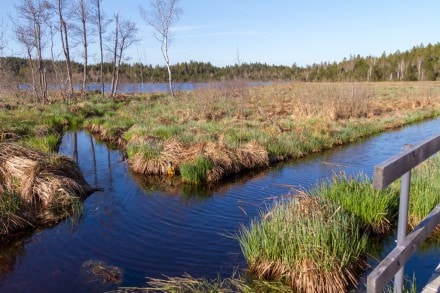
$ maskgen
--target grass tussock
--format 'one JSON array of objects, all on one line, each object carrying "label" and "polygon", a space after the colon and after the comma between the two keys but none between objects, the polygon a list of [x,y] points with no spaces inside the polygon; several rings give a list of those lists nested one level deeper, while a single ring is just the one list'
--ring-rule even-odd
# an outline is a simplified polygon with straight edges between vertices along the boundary
[{"label": "grass tussock", "polygon": [[368,178],[364,175],[360,174],[356,176],[348,178],[343,174],[334,176],[333,181],[328,183],[324,182],[312,191],[312,194],[322,197],[340,206],[348,212],[356,216],[360,221],[362,229],[368,232],[371,232],[376,235],[385,235],[392,231],[393,226],[392,223],[396,217],[399,199],[399,193],[393,190],[387,189],[381,191],[375,189]]},{"label": "grass tussock", "polygon": [[359,223],[356,217],[347,213],[338,206],[314,197],[304,195],[288,200],[280,201],[266,214],[262,216],[262,221],[253,221],[249,227],[242,227],[238,237],[243,253],[248,263],[249,270],[259,279],[274,280],[281,280],[290,285],[293,290],[301,292],[342,292],[357,284],[358,273],[364,269],[365,263],[363,257],[366,247],[367,237],[359,232]]},{"label": "grass tussock", "polygon": [[[84,198],[94,190],[86,182],[76,164],[67,157],[46,154],[14,144],[4,143],[0,143],[0,188],[3,192],[0,195],[5,204],[2,208],[8,208],[10,211],[7,222],[23,215],[24,209],[32,210],[38,220],[27,221],[30,222],[52,222],[81,211],[80,199]],[[19,195],[19,199],[15,196],[7,202],[8,194]]]}]

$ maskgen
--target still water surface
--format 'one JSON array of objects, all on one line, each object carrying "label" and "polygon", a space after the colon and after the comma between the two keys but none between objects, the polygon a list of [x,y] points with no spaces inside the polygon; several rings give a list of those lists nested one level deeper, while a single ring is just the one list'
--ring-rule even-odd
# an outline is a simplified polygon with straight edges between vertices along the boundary
[{"label": "still water surface", "polygon": [[[186,272],[196,277],[216,278],[218,274],[224,277],[230,276],[234,268],[246,266],[237,241],[232,237],[238,230],[241,224],[245,225],[274,199],[288,193],[293,188],[308,189],[320,181],[328,179],[336,172],[343,171],[350,175],[362,172],[371,177],[375,165],[401,151],[404,144],[419,142],[440,132],[440,118],[379,135],[358,143],[332,150],[300,160],[277,165],[267,170],[235,178],[216,188],[195,190],[167,185],[159,185],[152,181],[147,182],[132,175],[120,152],[109,149],[84,132],[68,133],[64,136],[59,153],[74,157],[74,141],[77,141],[78,163],[87,181],[93,186],[103,188],[85,200],[83,217],[75,224],[67,220],[52,228],[43,230],[17,242],[0,245],[0,292],[98,292],[115,289],[115,285],[103,284],[85,273],[81,265],[90,260],[98,260],[123,269],[123,279],[119,286],[145,286],[147,277],[180,276]],[[440,247],[433,245],[413,257],[407,265],[408,271],[416,270],[417,284],[424,285],[440,259]],[[394,245],[390,237],[379,257],[383,257]],[[371,258],[369,263],[376,264]]]}]

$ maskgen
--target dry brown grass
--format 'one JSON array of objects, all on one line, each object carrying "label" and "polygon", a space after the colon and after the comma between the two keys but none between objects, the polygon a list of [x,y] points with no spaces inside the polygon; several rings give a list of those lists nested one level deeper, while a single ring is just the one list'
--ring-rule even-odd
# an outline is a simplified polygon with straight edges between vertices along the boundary
[{"label": "dry brown grass", "polygon": [[[38,223],[48,223],[55,222],[69,215],[70,212],[75,212],[76,205],[80,199],[84,198],[95,190],[88,185],[83,177],[78,167],[73,161],[66,157],[54,155],[49,155],[19,146],[15,144],[0,143],[0,190],[10,193],[18,194],[24,203],[14,212],[2,219],[4,233],[32,226]],[[2,192],[0,196],[6,195]]]},{"label": "dry brown grass", "polygon": [[142,174],[165,175],[167,171],[168,162],[172,162],[178,171],[178,166],[183,163],[191,161],[198,157],[203,156],[209,159],[213,164],[207,175],[207,182],[216,182],[229,175],[238,173],[242,171],[269,166],[269,157],[266,150],[261,146],[253,142],[245,144],[234,151],[220,144],[212,142],[192,145],[186,145],[177,141],[173,138],[164,142],[162,151],[160,157],[148,159],[143,156],[143,154],[139,153],[129,160],[130,166],[134,172]]},{"label": "dry brown grass", "polygon": [[63,198],[67,199],[74,196],[84,197],[93,191],[83,177],[77,166],[71,159],[62,156],[48,155],[13,144],[2,143],[0,146],[0,172],[1,184],[8,190],[18,192],[27,203],[39,203],[44,207],[48,207],[53,200]]}]

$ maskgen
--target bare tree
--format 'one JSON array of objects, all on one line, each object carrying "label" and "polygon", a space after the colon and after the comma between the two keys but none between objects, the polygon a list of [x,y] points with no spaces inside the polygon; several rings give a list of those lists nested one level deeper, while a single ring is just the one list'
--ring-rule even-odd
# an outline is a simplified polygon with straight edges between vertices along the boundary
[{"label": "bare tree", "polygon": [[148,11],[139,6],[140,13],[145,22],[151,26],[155,31],[154,36],[161,44],[161,51],[167,66],[169,81],[169,89],[174,98],[175,96],[172,85],[172,75],[170,67],[169,50],[170,45],[173,41],[170,29],[179,19],[180,15],[183,13],[182,9],[176,6],[177,0],[150,0],[150,10]]},{"label": "bare tree", "polygon": [[111,91],[111,96],[113,97],[116,91],[116,85],[117,65],[117,50],[119,39],[119,15],[117,12],[114,17],[115,23],[115,31],[113,32],[114,40],[113,56],[112,65],[112,72]]},{"label": "bare tree", "polygon": [[[45,34],[45,29],[51,17],[51,4],[46,0],[23,0],[15,7],[18,14],[19,21],[16,21],[15,33],[18,41],[24,45],[28,53],[30,59],[30,63],[32,63],[32,53],[34,48],[35,50],[38,73],[38,91],[35,91],[36,97],[38,99],[45,103],[47,99],[47,88],[46,69],[43,60],[43,56],[42,54],[44,45],[43,38]],[[35,90],[35,80],[33,80],[34,88]]]},{"label": "bare tree", "polygon": [[63,52],[65,58],[68,86],[68,90],[67,101],[68,103],[73,95],[73,83],[72,70],[70,52],[69,40],[68,33],[68,25],[65,19],[65,12],[66,14],[68,9],[67,6],[67,2],[64,0],[56,0],[56,12],[59,17],[59,30],[61,39],[61,43]]},{"label": "bare tree", "polygon": [[85,96],[87,89],[87,83],[88,75],[87,71],[88,63],[88,35],[90,34],[88,24],[91,22],[93,22],[90,8],[88,4],[85,0],[79,0],[71,7],[73,8],[72,13],[75,20],[79,22],[74,26],[75,30],[75,35],[79,38],[81,43],[83,47],[83,72],[82,85],[81,92],[82,96]]},{"label": "bare tree", "polygon": [[35,68],[33,60],[33,52],[35,48],[33,38],[33,33],[31,28],[25,25],[17,25],[14,29],[15,34],[18,42],[25,48],[27,55],[28,59],[29,67],[31,71],[32,87],[32,91],[35,102],[38,102],[39,98],[37,91],[37,87],[35,73]]},{"label": "bare tree", "polygon": [[102,89],[101,90],[102,96],[103,98],[105,93],[104,74],[104,69],[103,71],[104,61],[103,40],[103,36],[107,22],[105,21],[105,17],[101,11],[101,1],[103,0],[94,0],[95,9],[96,15],[98,33],[100,50],[100,75],[101,85]]},{"label": "bare tree", "polygon": [[113,63],[112,90],[112,96],[115,96],[117,92],[119,80],[119,73],[121,64],[124,59],[124,53],[126,49],[137,42],[138,40],[136,37],[138,30],[135,23],[127,20],[120,20],[118,13],[115,16],[116,29],[115,27],[115,39],[113,57],[114,55]]}]

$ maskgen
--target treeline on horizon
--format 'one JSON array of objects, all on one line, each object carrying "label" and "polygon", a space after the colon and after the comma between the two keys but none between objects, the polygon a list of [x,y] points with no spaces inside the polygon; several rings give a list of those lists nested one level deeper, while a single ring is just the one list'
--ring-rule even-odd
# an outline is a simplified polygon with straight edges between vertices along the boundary
[{"label": "treeline on horizon", "polygon": [[[221,67],[215,66],[208,62],[198,62],[194,61],[179,63],[171,66],[174,82],[204,82],[217,81],[240,78],[256,81],[297,81],[312,82],[395,81],[418,81],[427,80],[434,81],[440,79],[440,43],[433,45],[429,44],[425,46],[422,44],[407,51],[388,54],[384,53],[379,57],[370,56],[364,57],[358,55],[347,58],[340,62],[324,62],[303,67],[297,66],[269,65],[265,63],[245,63]],[[129,64],[124,62],[120,68],[120,81],[133,83],[166,82],[168,78],[167,68],[163,66],[155,66],[138,63]],[[3,74],[8,76],[10,81],[19,83],[28,81],[30,73],[29,60],[24,58],[14,57],[2,57],[0,61],[0,67]],[[48,72],[49,81],[56,82],[56,73],[64,70],[65,65],[64,61],[44,60],[45,67]],[[100,82],[100,64],[88,65],[88,74],[89,82]],[[80,81],[84,66],[80,63],[72,62],[72,69],[75,80]],[[110,82],[113,68],[113,63],[104,63],[104,74],[105,82]]]}]

